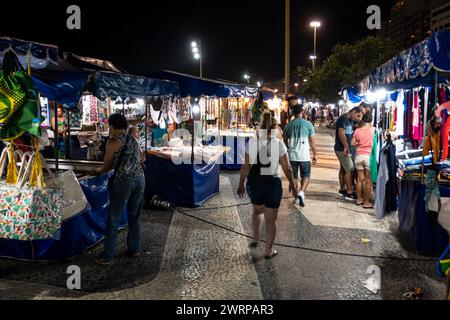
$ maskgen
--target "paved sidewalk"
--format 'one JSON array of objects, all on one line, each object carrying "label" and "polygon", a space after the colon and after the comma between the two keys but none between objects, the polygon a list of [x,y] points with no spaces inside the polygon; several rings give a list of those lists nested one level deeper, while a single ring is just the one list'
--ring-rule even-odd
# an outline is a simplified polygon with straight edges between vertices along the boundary
[{"label": "paved sidewalk", "polygon": [[[0,299],[134,299],[175,300],[192,299],[196,300],[273,299],[353,299],[364,300],[403,299],[403,293],[417,286],[425,290],[424,299],[444,299],[445,283],[434,274],[435,261],[392,260],[376,258],[380,255],[409,258],[428,258],[415,255],[401,241],[397,234],[398,225],[396,214],[381,221],[374,219],[374,210],[366,210],[344,201],[337,196],[338,184],[337,176],[338,164],[334,156],[332,131],[318,128],[316,139],[319,150],[319,164],[313,168],[311,185],[306,195],[307,206],[301,209],[294,205],[287,191],[287,184],[284,178],[284,199],[280,209],[277,240],[278,257],[271,260],[258,259],[262,254],[262,246],[252,252],[247,248],[250,240],[247,236],[251,234],[251,206],[248,198],[239,199],[236,194],[239,172],[223,172],[220,179],[220,194],[208,201],[204,207],[196,209],[181,209],[177,212],[143,211],[142,226],[144,256],[137,260],[131,260],[120,253],[112,266],[103,267],[93,264],[93,256],[101,250],[101,246],[94,248],[88,253],[71,261],[58,264],[52,263],[27,263],[0,259]],[[70,264],[80,265],[82,274],[82,292],[65,290],[66,270]],[[365,272],[370,265],[379,266],[381,270],[382,288],[376,295],[363,286],[369,275]],[[125,251],[126,231],[119,235],[119,252]]]}]

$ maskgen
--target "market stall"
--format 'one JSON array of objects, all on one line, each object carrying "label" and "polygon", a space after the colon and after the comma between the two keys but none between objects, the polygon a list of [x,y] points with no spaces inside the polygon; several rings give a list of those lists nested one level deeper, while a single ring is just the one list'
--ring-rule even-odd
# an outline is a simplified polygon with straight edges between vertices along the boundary
[{"label": "market stall", "polygon": [[149,74],[153,77],[175,81],[179,84],[180,88],[181,97],[190,99],[193,106],[198,106],[198,112],[194,117],[196,118],[195,125],[196,130],[195,135],[198,139],[203,139],[214,145],[222,145],[228,147],[230,151],[224,154],[223,158],[219,159],[221,169],[230,170],[239,170],[243,161],[245,146],[249,139],[254,136],[254,129],[251,125],[251,109],[259,91],[258,88],[230,82],[200,78],[188,75],[170,71],[160,71]]},{"label": "market stall", "polygon": [[[46,137],[37,131],[46,132],[45,128],[54,120],[54,128],[53,135],[55,150],[58,146],[59,118],[65,115],[56,113],[57,105],[62,105],[65,109],[76,108],[79,104],[81,93],[89,86],[92,94],[100,99],[109,96],[133,97],[134,95],[145,96],[168,94],[178,94],[178,88],[175,83],[129,75],[114,74],[102,71],[95,72],[74,68],[64,63],[52,53],[57,47],[44,45],[8,38],[0,38],[0,62],[4,62],[7,52],[14,52],[19,58],[20,64],[28,68],[36,95],[35,99],[23,99],[27,109],[17,107],[12,121],[2,128],[2,137],[8,137],[21,130],[26,131],[20,143],[8,144],[0,159],[0,179],[6,166],[8,173],[5,180],[0,182],[1,201],[0,230],[0,256],[30,260],[40,260],[59,261],[67,259],[83,252],[103,239],[108,213],[108,198],[107,183],[108,175],[92,178],[86,177],[86,172],[102,164],[99,162],[61,159],[57,151],[55,159],[44,159],[39,152]],[[54,168],[55,172],[43,173],[41,167]],[[37,125],[41,115],[45,116],[41,127]],[[123,213],[122,224],[126,224],[126,208]],[[24,147],[31,151],[14,150],[14,148]],[[31,141],[30,145],[22,145],[23,141]],[[28,116],[31,111],[35,112],[34,118]],[[68,122],[75,127],[76,120]],[[84,135],[86,131],[79,131],[78,135]],[[41,99],[37,98],[37,92],[42,95]],[[54,104],[54,111],[51,110],[50,104]],[[15,170],[18,178],[13,178]],[[23,54],[27,57],[24,63]],[[40,108],[37,100],[41,100]],[[29,108],[32,102],[33,109]],[[32,91],[30,86],[28,92]]]},{"label": "market stall", "polygon": [[[448,205],[450,186],[448,179],[448,172],[450,165],[448,160],[449,138],[448,124],[450,123],[447,109],[437,110],[438,107],[450,99],[449,83],[450,75],[450,31],[440,31],[424,41],[401,53],[377,69],[360,83],[359,93],[349,91],[347,96],[352,104],[364,103],[375,104],[375,123],[379,131],[380,151],[380,159],[385,156],[384,163],[392,163],[387,184],[385,178],[377,181],[377,191],[385,193],[387,202],[377,204],[381,217],[397,209],[397,204],[393,203],[392,192],[399,193],[398,206],[400,229],[415,250],[426,253],[441,253],[449,243],[449,225],[443,222],[441,227],[436,221],[446,221],[450,212]],[[397,187],[397,176],[401,182]],[[398,166],[394,166],[397,160]]]}]

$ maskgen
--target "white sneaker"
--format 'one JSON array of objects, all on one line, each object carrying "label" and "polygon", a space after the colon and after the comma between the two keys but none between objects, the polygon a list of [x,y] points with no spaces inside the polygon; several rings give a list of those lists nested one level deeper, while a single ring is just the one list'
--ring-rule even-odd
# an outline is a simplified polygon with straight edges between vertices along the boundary
[{"label": "white sneaker", "polygon": [[301,207],[305,207],[305,196],[303,191],[301,191],[298,196],[299,204]]}]

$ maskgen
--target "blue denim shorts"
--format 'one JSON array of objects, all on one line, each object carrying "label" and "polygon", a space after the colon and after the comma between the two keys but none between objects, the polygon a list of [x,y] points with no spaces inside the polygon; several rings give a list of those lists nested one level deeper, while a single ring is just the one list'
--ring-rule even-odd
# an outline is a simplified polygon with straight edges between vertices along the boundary
[{"label": "blue denim shorts", "polygon": [[292,161],[290,162],[293,170],[294,179],[298,179],[299,177],[299,173],[300,171],[300,176],[302,179],[305,178],[310,178],[311,174],[311,162],[304,162]]},{"label": "blue denim shorts", "polygon": [[252,204],[259,206],[264,206],[269,209],[277,209],[281,206],[282,192],[283,194],[281,179],[279,178],[274,178],[272,182],[266,183],[259,183],[255,181],[247,181],[247,193],[251,200]]}]

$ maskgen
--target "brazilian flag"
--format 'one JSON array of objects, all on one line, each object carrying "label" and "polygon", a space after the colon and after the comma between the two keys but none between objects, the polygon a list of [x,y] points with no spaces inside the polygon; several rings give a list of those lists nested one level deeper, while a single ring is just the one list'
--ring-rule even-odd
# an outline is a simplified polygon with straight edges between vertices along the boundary
[{"label": "brazilian flag", "polygon": [[29,75],[23,68],[14,53],[10,51],[5,54],[3,63],[0,69],[0,140],[9,141],[16,139],[27,132],[35,136],[41,136],[40,127],[41,120],[39,98],[36,90]]}]

